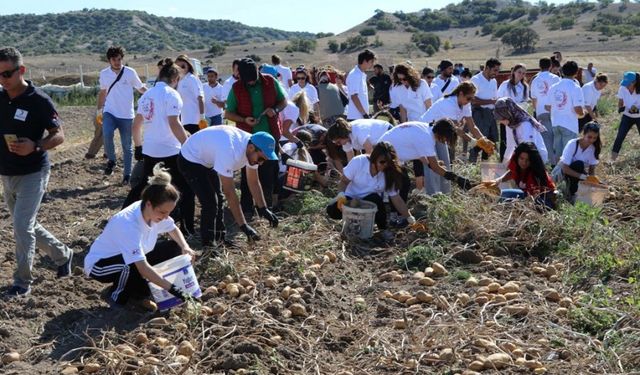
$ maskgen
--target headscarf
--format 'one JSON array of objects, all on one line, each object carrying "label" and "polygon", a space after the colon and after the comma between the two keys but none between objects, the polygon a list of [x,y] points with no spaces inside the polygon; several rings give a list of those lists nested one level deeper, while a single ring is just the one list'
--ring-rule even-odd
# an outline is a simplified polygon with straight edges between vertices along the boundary
[{"label": "headscarf", "polygon": [[523,109],[512,99],[508,97],[505,97],[497,99],[493,112],[494,116],[497,121],[500,121],[504,119],[508,120],[508,128],[515,129],[519,127],[521,123],[529,121],[537,131],[541,133],[546,131],[546,128],[539,122],[531,116],[530,116],[528,112]]}]

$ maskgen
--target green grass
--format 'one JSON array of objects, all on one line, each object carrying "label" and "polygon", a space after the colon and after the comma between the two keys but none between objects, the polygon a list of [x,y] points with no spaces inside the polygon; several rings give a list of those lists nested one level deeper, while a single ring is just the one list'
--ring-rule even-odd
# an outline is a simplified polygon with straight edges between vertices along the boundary
[{"label": "green grass", "polygon": [[395,258],[395,263],[400,267],[404,269],[417,270],[423,270],[428,267],[442,255],[442,251],[427,244],[424,245],[419,245],[411,247],[404,255]]}]

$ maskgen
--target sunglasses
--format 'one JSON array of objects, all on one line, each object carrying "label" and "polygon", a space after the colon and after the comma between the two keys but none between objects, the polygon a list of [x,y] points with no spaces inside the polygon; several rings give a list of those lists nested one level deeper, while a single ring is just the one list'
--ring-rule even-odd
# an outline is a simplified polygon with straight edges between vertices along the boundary
[{"label": "sunglasses", "polygon": [[178,66],[182,69],[187,69],[187,65],[183,64],[178,64]]},{"label": "sunglasses", "polygon": [[474,99],[474,96],[465,96],[465,99],[468,101],[470,101]]},{"label": "sunglasses", "polygon": [[386,165],[387,164],[387,160],[385,159],[381,159],[377,160],[377,163],[382,165]]},{"label": "sunglasses", "polygon": [[306,77],[304,76],[299,76],[295,78],[298,80],[306,80]]},{"label": "sunglasses", "polygon": [[398,76],[398,80],[401,81],[407,81],[407,78],[403,76],[403,77]]},{"label": "sunglasses", "polygon": [[1,73],[0,72],[0,76],[7,79],[12,77],[14,73],[18,71],[20,68],[19,66],[11,70],[5,71]]},{"label": "sunglasses", "polygon": [[427,79],[433,79],[436,77],[434,76],[426,76]]}]

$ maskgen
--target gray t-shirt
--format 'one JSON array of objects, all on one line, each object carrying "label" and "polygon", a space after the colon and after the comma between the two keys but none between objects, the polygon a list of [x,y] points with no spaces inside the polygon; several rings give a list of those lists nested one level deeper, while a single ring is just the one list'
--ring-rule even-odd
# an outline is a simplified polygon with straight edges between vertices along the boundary
[{"label": "gray t-shirt", "polygon": [[318,84],[317,88],[319,100],[320,111],[323,119],[343,114],[345,108],[340,98],[339,89],[335,84],[329,83],[327,84]]}]

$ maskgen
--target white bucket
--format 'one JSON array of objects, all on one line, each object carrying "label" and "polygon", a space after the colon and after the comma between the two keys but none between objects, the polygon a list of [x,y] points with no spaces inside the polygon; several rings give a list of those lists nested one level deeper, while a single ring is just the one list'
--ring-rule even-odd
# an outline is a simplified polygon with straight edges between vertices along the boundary
[{"label": "white bucket", "polygon": [[373,203],[368,201],[360,200],[360,207],[356,208],[347,206],[350,202],[344,204],[342,210],[343,222],[342,233],[351,238],[356,237],[362,239],[370,239],[373,235],[375,217],[377,210],[377,206]]},{"label": "white bucket", "polygon": [[602,205],[605,199],[609,194],[608,188],[604,185],[585,183],[582,181],[580,181],[578,187],[576,195],[576,201],[580,201],[593,206],[597,207]]},{"label": "white bucket", "polygon": [[287,171],[284,182],[283,187],[288,190],[296,192],[310,191],[313,177],[311,173],[317,171],[317,166],[314,164],[302,161],[292,159],[288,159],[286,163],[287,165]]},{"label": "white bucket", "polygon": [[[180,290],[198,299],[202,294],[198,281],[191,263],[191,257],[187,255],[181,255],[153,266],[156,272],[163,278],[176,286]],[[166,310],[179,305],[184,302],[175,297],[167,291],[152,283],[148,282],[150,290],[159,310]]]},{"label": "white bucket", "polygon": [[[480,162],[481,182],[486,182],[495,180],[500,177],[506,173],[506,167],[503,163],[484,162]],[[508,189],[513,187],[510,180],[509,181],[501,183],[499,186],[502,189]]]}]

